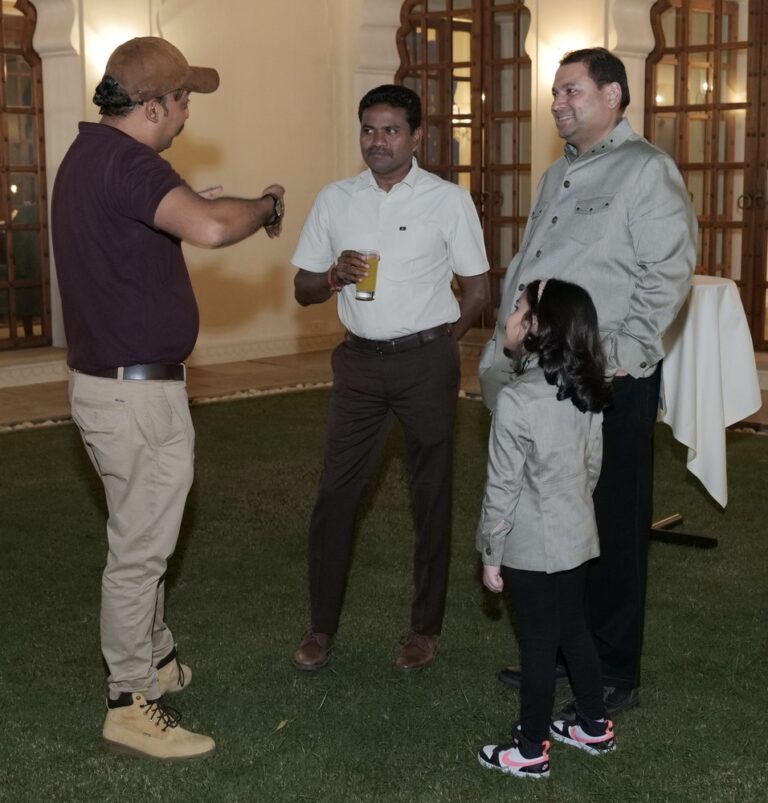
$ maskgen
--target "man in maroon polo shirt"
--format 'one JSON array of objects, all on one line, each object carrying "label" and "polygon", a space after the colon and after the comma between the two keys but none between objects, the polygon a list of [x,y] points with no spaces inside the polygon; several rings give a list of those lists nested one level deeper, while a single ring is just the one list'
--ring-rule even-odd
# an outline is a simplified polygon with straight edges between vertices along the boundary
[{"label": "man in maroon polo shirt", "polygon": [[212,738],[180,728],[177,715],[163,703],[162,694],[181,691],[191,680],[191,669],[178,661],[174,639],[164,620],[164,577],[168,560],[175,548],[186,499],[193,477],[194,432],[188,408],[184,361],[192,351],[198,334],[198,310],[180,242],[211,248],[235,243],[264,228],[270,238],[281,234],[284,187],[272,183],[258,199],[221,198],[219,187],[196,194],[158,153],[168,148],[189,117],[189,94],[215,92],[220,78],[214,69],[191,67],[176,47],[157,37],[141,37],[122,44],[111,56],[94,98],[102,116],[99,124],[83,123],[58,172],[52,200],[52,234],[68,349],[71,410],[89,456],[103,482],[108,506],[108,557],[102,580],[101,647],[109,672],[109,689],[103,735],[110,748],[154,758],[190,758],[208,755],[216,748]]}]

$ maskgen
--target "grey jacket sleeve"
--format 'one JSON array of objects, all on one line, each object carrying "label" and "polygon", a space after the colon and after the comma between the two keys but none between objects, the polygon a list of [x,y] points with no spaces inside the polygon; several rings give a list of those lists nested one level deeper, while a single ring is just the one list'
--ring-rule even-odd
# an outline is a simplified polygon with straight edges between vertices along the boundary
[{"label": "grey jacket sleeve", "polygon": [[513,527],[515,514],[523,483],[523,472],[526,458],[532,443],[529,423],[526,419],[524,406],[519,403],[515,393],[506,393],[499,397],[498,406],[494,413],[489,442],[488,469],[481,517],[476,534],[476,546],[485,565],[496,566],[501,565],[506,537]]},{"label": "grey jacket sleeve", "polygon": [[674,319],[687,296],[696,262],[696,242],[697,222],[682,178],[674,162],[664,154],[657,153],[648,158],[638,176],[628,211],[628,223],[635,252],[637,277],[634,289],[630,297],[627,315],[621,327],[607,336],[603,343],[610,369],[622,368],[634,376],[646,376],[663,356],[660,348],[661,338]]},{"label": "grey jacket sleeve", "polygon": [[588,466],[589,483],[590,493],[594,492],[597,483],[599,478],[601,469],[603,452],[603,443],[602,428],[603,414],[592,414],[590,428],[588,450]]}]

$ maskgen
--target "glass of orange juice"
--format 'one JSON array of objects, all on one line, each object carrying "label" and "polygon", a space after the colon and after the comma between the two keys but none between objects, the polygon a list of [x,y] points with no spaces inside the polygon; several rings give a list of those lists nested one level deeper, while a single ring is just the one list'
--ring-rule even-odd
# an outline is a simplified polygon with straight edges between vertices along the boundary
[{"label": "glass of orange juice", "polygon": [[367,264],[368,268],[368,275],[356,283],[355,292],[355,297],[357,300],[370,301],[374,299],[376,285],[379,260],[379,252],[374,250],[362,250],[358,252],[363,258]]}]

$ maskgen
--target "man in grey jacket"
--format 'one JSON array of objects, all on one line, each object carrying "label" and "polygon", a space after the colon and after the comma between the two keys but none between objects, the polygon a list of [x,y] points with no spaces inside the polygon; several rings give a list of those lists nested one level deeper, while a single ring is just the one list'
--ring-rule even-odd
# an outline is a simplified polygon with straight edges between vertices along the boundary
[{"label": "man in grey jacket", "polygon": [[[486,404],[493,410],[499,390],[512,374],[510,362],[503,352],[503,325],[521,288],[533,279],[554,277],[580,284],[590,292],[597,310],[609,372],[613,375],[614,405],[605,413],[603,469],[594,496],[602,557],[590,568],[588,601],[591,625],[602,667],[606,707],[611,715],[638,705],[647,567],[647,546],[652,517],[653,430],[658,402],[662,337],[687,296],[696,258],[696,221],[682,177],[670,157],[635,133],[622,115],[630,100],[624,63],[605,49],[593,48],[571,52],[562,59],[554,80],[552,111],[559,135],[565,140],[564,156],[549,168],[542,177],[520,249],[507,270],[494,338],[487,344],[480,361],[480,379]],[[501,671],[500,680],[519,686],[519,670],[512,667]]]}]

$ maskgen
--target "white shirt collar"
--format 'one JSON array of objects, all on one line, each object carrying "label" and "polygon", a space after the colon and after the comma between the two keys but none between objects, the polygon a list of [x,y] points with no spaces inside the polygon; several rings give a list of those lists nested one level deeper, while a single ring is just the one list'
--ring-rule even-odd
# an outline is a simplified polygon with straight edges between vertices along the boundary
[{"label": "white shirt collar", "polygon": [[[355,187],[355,191],[361,191],[370,188],[375,190],[382,191],[376,181],[369,167],[358,176]],[[393,186],[393,190],[401,185],[405,185],[413,189],[418,179],[419,174],[421,170],[415,157],[412,158],[412,164],[411,168],[401,182]]]}]

